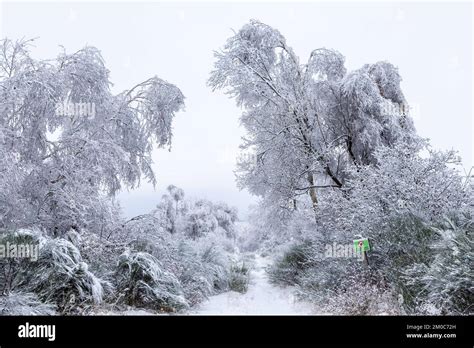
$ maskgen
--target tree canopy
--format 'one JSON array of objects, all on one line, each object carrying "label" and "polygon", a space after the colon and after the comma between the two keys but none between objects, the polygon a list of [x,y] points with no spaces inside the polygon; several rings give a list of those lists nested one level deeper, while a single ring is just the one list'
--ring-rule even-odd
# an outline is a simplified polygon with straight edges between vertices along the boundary
[{"label": "tree canopy", "polygon": [[299,59],[280,32],[265,24],[252,20],[227,40],[223,50],[215,52],[216,62],[208,83],[214,90],[223,89],[245,110],[240,119],[248,134],[241,147],[256,154],[239,162],[238,179],[241,186],[247,188],[253,193],[286,206],[288,201],[308,192],[314,206],[318,202],[316,188],[342,187],[347,177],[347,168],[375,162],[374,151],[380,145],[392,146],[399,141],[409,142],[416,137],[412,121],[406,113],[406,102],[400,87],[401,78],[396,67],[386,61],[364,66],[349,73],[344,66],[344,56],[337,51],[323,48],[314,50],[305,64],[300,63]]}]

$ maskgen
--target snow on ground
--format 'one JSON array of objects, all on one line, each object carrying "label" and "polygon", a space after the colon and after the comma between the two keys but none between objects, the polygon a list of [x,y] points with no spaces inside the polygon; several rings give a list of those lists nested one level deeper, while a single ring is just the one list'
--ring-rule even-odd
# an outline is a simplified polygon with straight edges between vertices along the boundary
[{"label": "snow on ground", "polygon": [[255,257],[255,266],[251,272],[251,277],[248,291],[244,294],[232,291],[213,296],[206,301],[197,306],[190,314],[199,315],[300,315],[305,315],[315,314],[312,305],[308,303],[296,300],[292,293],[294,289],[290,287],[282,288],[272,285],[269,280],[265,271],[265,267],[269,265],[271,261],[267,258],[257,255]]},{"label": "snow on ground", "polygon": [[130,307],[128,309],[119,311],[120,310],[106,309],[104,308],[100,310],[93,313],[92,315],[96,315],[107,316],[109,315],[114,316],[144,316],[161,315],[163,314],[159,313],[143,309],[142,309]]}]

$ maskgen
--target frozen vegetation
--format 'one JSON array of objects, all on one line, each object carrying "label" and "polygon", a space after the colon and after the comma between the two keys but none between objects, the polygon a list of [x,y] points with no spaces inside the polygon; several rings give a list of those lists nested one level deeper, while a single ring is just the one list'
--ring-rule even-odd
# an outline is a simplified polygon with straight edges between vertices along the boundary
[{"label": "frozen vegetation", "polygon": [[[221,50],[215,52],[215,64],[207,84],[214,90],[224,90],[243,110],[240,120],[247,133],[241,146],[247,155],[240,158],[236,174],[238,186],[261,198],[246,224],[239,220],[237,211],[225,203],[186,198],[184,190],[170,184],[153,211],[126,220],[115,197],[120,190],[137,188],[142,180],[157,183],[151,164],[153,148],[171,148],[173,117],[183,108],[185,98],[178,87],[155,76],[116,95],[111,92],[108,71],[98,49],[89,46],[71,54],[63,52],[54,60],[36,60],[29,54],[30,41],[0,41],[0,246],[4,246],[0,264],[0,315],[185,314],[330,314],[353,315],[380,314],[471,314],[473,310],[473,195],[471,175],[461,172],[459,159],[454,151],[438,151],[417,134],[400,83],[401,77],[396,67],[388,62],[371,63],[347,72],[341,52],[323,48],[314,50],[306,62],[301,61],[278,30],[253,20],[230,37]],[[360,237],[370,238],[369,263],[350,255],[328,254],[328,246],[347,246]],[[36,257],[5,257],[6,246],[38,246]]]}]

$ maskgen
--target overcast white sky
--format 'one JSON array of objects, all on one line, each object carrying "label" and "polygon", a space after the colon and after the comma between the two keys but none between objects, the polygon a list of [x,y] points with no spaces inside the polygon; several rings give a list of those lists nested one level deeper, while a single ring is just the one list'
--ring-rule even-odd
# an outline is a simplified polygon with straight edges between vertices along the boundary
[{"label": "overcast white sky", "polygon": [[244,217],[247,206],[256,199],[236,188],[234,176],[235,158],[243,131],[239,126],[238,118],[241,112],[222,92],[213,93],[205,84],[213,63],[213,50],[219,49],[233,32],[253,18],[278,28],[304,62],[313,49],[321,47],[334,48],[346,56],[346,68],[352,69],[381,60],[388,60],[398,67],[402,76],[405,95],[414,108],[415,125],[421,135],[430,138],[434,147],[459,150],[467,170],[473,163],[472,78],[472,3],[387,3],[328,2],[282,3],[200,3],[196,2],[160,3],[116,2],[98,3],[45,3],[37,1],[19,3],[3,2],[0,6],[0,35],[11,39],[39,37],[33,51],[36,58],[54,58],[59,52],[62,44],[69,53],[91,44],[100,49],[111,73],[114,90],[121,91],[155,75],[176,84],[186,96],[186,111],[178,114],[175,120],[172,151],[159,150],[154,153],[155,169],[158,179],[156,190],[145,184],[135,191],[121,193],[119,197],[125,212],[129,216],[147,212],[156,205],[165,187],[171,183],[184,189],[188,197],[203,197],[227,202],[238,207]]}]

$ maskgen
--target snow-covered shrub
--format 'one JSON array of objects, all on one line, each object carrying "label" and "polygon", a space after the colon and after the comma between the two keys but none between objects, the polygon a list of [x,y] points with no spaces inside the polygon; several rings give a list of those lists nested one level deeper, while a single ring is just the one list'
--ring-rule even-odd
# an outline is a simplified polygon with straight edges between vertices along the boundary
[{"label": "snow-covered shrub", "polygon": [[[202,256],[209,245],[211,245],[217,239],[210,236],[196,240],[189,239],[180,232],[172,234],[159,228],[155,232],[146,234],[139,232],[133,235],[135,238],[126,243],[126,247],[133,253],[144,253],[152,255],[159,263],[159,268],[176,278],[182,290],[182,294],[188,305],[194,305],[221,291],[214,287],[214,283],[219,284],[227,282],[227,273],[220,268],[219,265],[210,265],[204,261]],[[227,253],[220,248],[216,252],[221,255],[223,260],[227,258]],[[124,248],[124,244],[113,243],[112,246],[117,250]],[[112,252],[111,248],[104,251]],[[219,276],[225,278],[217,280]],[[107,259],[111,258],[109,253]],[[117,264],[120,252],[117,257]]]},{"label": "snow-covered shrub", "polygon": [[474,301],[474,272],[472,268],[474,257],[474,243],[473,239],[474,223],[471,217],[462,216],[453,219],[448,217],[441,226],[431,227],[439,239],[429,245],[434,255],[430,263],[416,263],[404,271],[404,279],[408,287],[412,288],[415,297],[414,301],[417,306],[429,314],[472,314]]},{"label": "snow-covered shrub", "polygon": [[117,239],[127,243],[134,240],[149,240],[158,238],[162,238],[168,234],[170,225],[168,225],[168,220],[161,215],[161,209],[155,209],[150,213],[137,216],[125,222],[122,227],[118,232],[116,238]]},{"label": "snow-covered shrub", "polygon": [[176,246],[181,238],[171,233],[170,225],[167,224],[167,217],[164,225],[163,223],[163,216],[160,215],[161,210],[157,209],[152,212],[135,217],[127,221],[124,225],[119,239],[115,241],[115,245],[119,242],[124,246],[128,247],[132,251],[149,253],[158,259],[161,263],[168,263],[173,257],[173,253]]},{"label": "snow-covered shrub", "polygon": [[[376,217],[380,220],[386,215],[412,214],[426,221],[436,221],[442,215],[448,212],[457,210],[468,202],[469,194],[465,180],[458,171],[460,160],[453,151],[443,152],[430,149],[428,143],[421,142],[408,145],[402,143],[392,147],[381,147],[374,153],[377,161],[377,166],[366,166],[352,170],[352,177],[349,181],[351,203],[355,206],[352,210],[362,208],[372,204],[378,213]],[[428,153],[423,155],[423,151]]]},{"label": "snow-covered shrub", "polygon": [[247,292],[248,287],[250,278],[250,270],[248,266],[244,262],[238,263],[232,265],[230,270],[229,289],[238,292],[243,293]]},{"label": "snow-covered shrub", "polygon": [[[120,218],[113,225],[104,220],[107,225],[91,224],[93,231],[86,228],[71,228],[59,238],[52,238],[44,233],[24,230],[14,233],[3,233],[0,238],[17,243],[34,243],[41,244],[39,259],[35,262],[13,259],[1,259],[0,264],[8,272],[0,272],[0,285],[6,287],[3,292],[19,291],[34,294],[43,302],[55,306],[59,314],[83,314],[96,311],[99,304],[113,307],[127,305],[147,308],[160,311],[177,311],[198,303],[212,295],[228,290],[231,284],[237,284],[243,274],[231,269],[234,261],[231,256],[235,248],[234,237],[236,217],[235,211],[224,204],[201,201],[191,204],[184,201],[180,189],[172,187],[170,194],[174,192],[173,196],[165,195],[156,209],[149,213],[124,221]],[[197,236],[191,236],[187,233],[186,224],[195,212],[203,212],[205,221],[210,221],[210,227],[200,231]],[[198,223],[198,229],[205,226]]]},{"label": "snow-covered shrub", "polygon": [[368,267],[357,258],[329,258],[321,257],[313,262],[312,266],[307,268],[298,275],[296,282],[298,296],[317,304],[319,312],[327,314],[346,315],[402,314],[402,311],[395,292],[382,272],[373,266]]},{"label": "snow-covered shrub", "polygon": [[166,264],[167,269],[173,269],[183,288],[184,295],[186,299],[191,306],[201,302],[206,299],[214,293],[213,278],[212,280],[211,275],[207,270],[206,264],[201,260],[200,249],[195,247],[197,246],[190,241],[182,240],[173,254],[174,260]]},{"label": "snow-covered shrub", "polygon": [[209,298],[209,296],[213,295],[214,293],[213,285],[208,280],[203,272],[202,273],[203,269],[200,269],[198,274],[191,271],[187,271],[182,274],[180,278],[183,289],[184,294],[186,299],[191,306],[195,305]]},{"label": "snow-covered shrub", "polygon": [[200,200],[193,203],[185,201],[179,189],[171,185],[169,189],[171,195],[165,195],[153,212],[136,217],[126,222],[120,234],[121,239],[133,253],[147,253],[154,257],[160,264],[160,270],[174,275],[179,282],[184,297],[189,305],[194,305],[213,295],[228,289],[231,263],[229,257],[235,248],[233,237],[235,228],[236,216],[235,209],[231,209],[222,203],[216,204],[206,200]]},{"label": "snow-covered shrub", "polygon": [[268,271],[271,282],[288,285],[293,285],[297,283],[302,272],[307,269],[312,265],[313,248],[312,243],[308,241],[304,241],[304,242],[292,245],[280,258],[276,260],[272,267]]},{"label": "snow-covered shrub", "polygon": [[[21,271],[27,268],[33,260],[31,258],[9,257],[0,257],[0,294],[7,294],[16,288],[19,282],[21,282]],[[10,231],[0,234],[0,245],[4,251],[11,246],[24,246],[29,248],[32,247],[34,248],[33,252],[39,253],[39,249],[44,240],[39,231],[22,229],[17,231]],[[40,255],[31,255],[37,257]]]},{"label": "snow-covered shrub", "polygon": [[401,315],[403,313],[397,300],[397,296],[391,291],[387,289],[381,288],[377,285],[367,285],[354,282],[353,286],[349,289],[328,291],[327,295],[313,300],[317,305],[319,313],[334,315]]},{"label": "snow-covered shrub", "polygon": [[119,239],[100,237],[100,234],[89,232],[88,230],[84,230],[79,234],[70,232],[66,234],[66,238],[77,247],[81,254],[83,259],[89,266],[90,270],[101,278],[106,279],[110,278],[110,274],[113,273],[115,265],[117,264],[119,257],[126,247],[127,243]]},{"label": "snow-covered shrub", "polygon": [[56,304],[58,312],[65,314],[77,313],[78,310],[86,309],[90,306],[100,304],[103,299],[103,282],[88,270],[88,265],[84,262],[78,249],[72,243],[60,238],[58,239],[48,239],[40,249],[39,259],[35,262],[30,262],[27,268],[23,271],[21,280],[18,284],[19,288],[23,288],[27,291],[36,293],[42,301]]},{"label": "snow-covered shrub", "polygon": [[182,288],[177,278],[171,273],[164,271],[160,262],[150,254],[142,252],[132,252],[128,250],[120,256],[116,272],[116,286],[120,302],[137,307],[149,308],[160,311],[171,312],[187,308],[188,304],[184,298]]},{"label": "snow-covered shrub", "polygon": [[187,301],[192,305],[196,304],[209,297],[229,289],[231,261],[231,256],[223,244],[222,237],[207,236],[196,240],[184,238],[176,241],[177,243],[169,248],[165,258],[161,255],[160,260],[166,270],[173,272],[181,283]]},{"label": "snow-covered shrub", "polygon": [[224,250],[220,249],[218,245],[210,244],[212,245],[205,246],[203,251],[201,255],[201,262],[203,262],[207,273],[207,277],[216,292],[227,291],[229,287],[230,271],[230,261]]},{"label": "snow-covered shrub", "polygon": [[[453,166],[458,165],[460,161],[453,152],[432,151],[425,141],[408,144],[399,143],[391,147],[379,147],[374,153],[376,164],[356,167],[352,170],[346,184],[342,189],[322,191],[320,203],[316,212],[317,226],[314,231],[332,238],[336,236],[351,240],[357,234],[372,238],[374,243],[380,244],[389,239],[395,221],[402,221],[406,216],[410,220],[416,219],[420,221],[435,222],[444,214],[450,211],[465,210],[469,200],[469,190],[465,180]],[[423,151],[428,152],[422,156]]]},{"label": "snow-covered shrub", "polygon": [[433,256],[433,252],[429,247],[435,238],[435,236],[428,223],[418,217],[411,214],[403,214],[396,216],[392,216],[385,221],[385,226],[381,226],[380,230],[368,235],[371,239],[372,245],[372,250],[370,253],[370,261],[372,266],[382,272],[390,282],[391,286],[402,296],[404,308],[408,311],[414,306],[415,294],[412,287],[408,287],[403,276],[403,270],[417,263],[429,263]]},{"label": "snow-covered shrub", "polygon": [[22,293],[12,292],[5,295],[0,295],[0,315],[52,315],[56,314],[55,306],[51,304],[42,303],[35,294],[31,293]]}]

